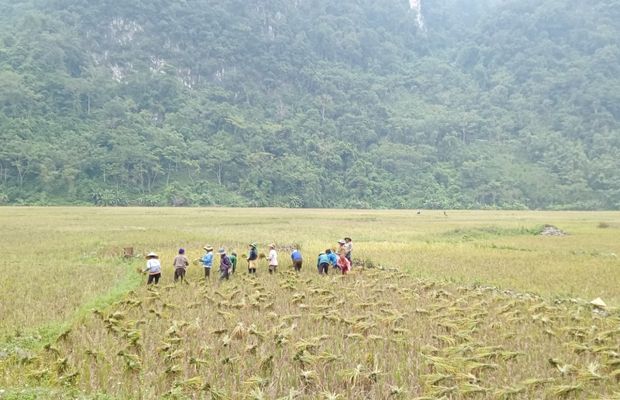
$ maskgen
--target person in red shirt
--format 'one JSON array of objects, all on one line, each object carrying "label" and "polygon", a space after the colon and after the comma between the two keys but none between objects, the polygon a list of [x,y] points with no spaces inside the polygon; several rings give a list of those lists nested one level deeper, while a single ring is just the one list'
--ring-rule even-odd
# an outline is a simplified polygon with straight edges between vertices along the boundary
[{"label": "person in red shirt", "polygon": [[351,267],[351,263],[344,254],[340,254],[338,258],[337,264],[340,269],[342,273],[342,275],[346,275],[347,272],[350,271]]}]

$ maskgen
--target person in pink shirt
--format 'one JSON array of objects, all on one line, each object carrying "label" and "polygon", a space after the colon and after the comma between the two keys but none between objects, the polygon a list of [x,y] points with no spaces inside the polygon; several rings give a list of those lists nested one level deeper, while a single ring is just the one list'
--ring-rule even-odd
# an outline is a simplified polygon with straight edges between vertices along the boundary
[{"label": "person in pink shirt", "polygon": [[340,254],[338,258],[337,264],[340,269],[342,273],[342,275],[345,275],[351,268],[351,263],[344,254]]}]

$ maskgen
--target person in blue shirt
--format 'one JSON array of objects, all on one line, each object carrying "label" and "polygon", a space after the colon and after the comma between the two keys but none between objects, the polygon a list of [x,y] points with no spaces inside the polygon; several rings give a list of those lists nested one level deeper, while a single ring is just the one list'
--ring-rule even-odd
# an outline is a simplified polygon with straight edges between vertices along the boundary
[{"label": "person in blue shirt", "polygon": [[334,253],[333,253],[331,249],[327,249],[325,252],[328,258],[331,265],[332,265],[333,269],[337,269],[339,268],[337,264],[338,258],[338,256]]},{"label": "person in blue shirt", "polygon": [[210,275],[210,272],[213,265],[213,247],[211,246],[205,246],[204,249],[207,253],[202,257],[201,261],[203,265],[205,274],[205,279],[209,279]]},{"label": "person in blue shirt", "polygon": [[329,265],[330,261],[329,258],[326,253],[322,252],[323,253],[320,253],[318,258],[317,261],[317,267],[320,275],[324,274],[327,275],[328,273]]},{"label": "person in blue shirt", "polygon": [[291,253],[291,257],[293,264],[294,270],[299,273],[302,267],[303,259],[301,252],[297,248]]}]

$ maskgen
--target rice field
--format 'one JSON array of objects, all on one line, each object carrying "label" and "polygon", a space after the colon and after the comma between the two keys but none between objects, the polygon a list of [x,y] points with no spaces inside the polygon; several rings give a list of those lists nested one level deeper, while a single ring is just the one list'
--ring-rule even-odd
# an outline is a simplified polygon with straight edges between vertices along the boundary
[{"label": "rice field", "polygon": [[[618,398],[620,390],[620,306],[619,213],[455,211],[399,211],[240,209],[0,208],[0,265],[5,277],[0,288],[0,398],[41,398],[318,399],[443,398],[447,399]],[[186,247],[190,260],[199,257],[206,243],[244,253],[248,242],[259,242],[262,253],[272,241],[282,250],[299,244],[305,259],[301,274],[292,273],[286,252],[280,251],[281,267],[276,275],[268,275],[266,262],[262,260],[257,277],[248,276],[241,258],[237,272],[228,282],[203,281],[201,266],[190,265],[186,284],[172,284],[172,259],[179,247]],[[346,234],[353,238],[356,267],[349,276],[317,275],[315,257]],[[164,267],[161,285],[147,289],[144,276],[136,271],[145,265],[142,255],[151,250],[159,253]],[[554,224],[568,235],[548,237],[537,234],[543,224]],[[134,247],[137,257],[125,261],[121,256],[123,247]],[[588,302],[600,296],[608,306],[600,310]]]}]

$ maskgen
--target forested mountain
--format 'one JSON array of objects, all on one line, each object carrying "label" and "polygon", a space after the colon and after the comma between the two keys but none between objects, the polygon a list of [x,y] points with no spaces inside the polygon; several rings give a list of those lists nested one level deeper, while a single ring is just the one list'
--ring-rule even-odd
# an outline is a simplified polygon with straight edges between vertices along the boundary
[{"label": "forested mountain", "polygon": [[314,207],[536,208],[619,209],[620,201],[620,1],[512,0],[81,0],[0,0],[0,202],[21,204],[180,205],[228,205]]}]

